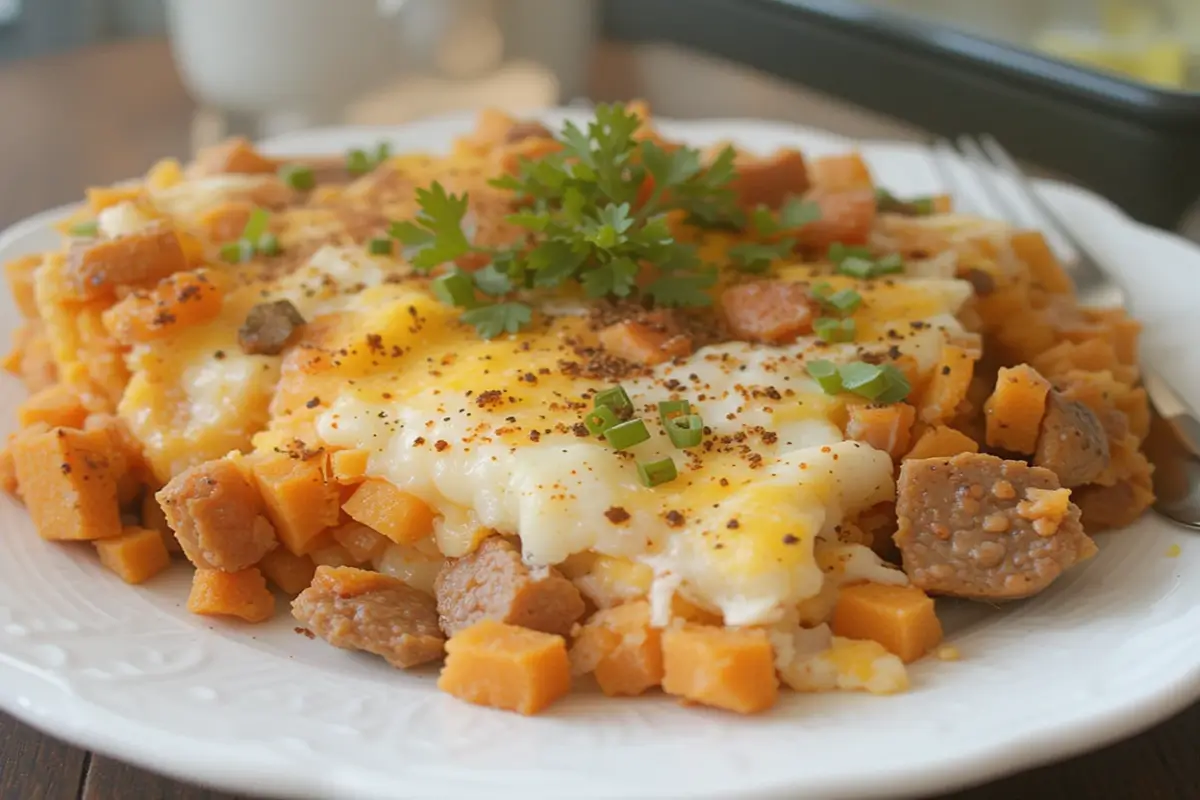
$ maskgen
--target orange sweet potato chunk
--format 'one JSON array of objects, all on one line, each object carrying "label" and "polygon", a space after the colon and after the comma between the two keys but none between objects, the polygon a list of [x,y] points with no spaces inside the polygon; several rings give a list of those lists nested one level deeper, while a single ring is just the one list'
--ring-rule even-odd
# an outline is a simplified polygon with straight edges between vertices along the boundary
[{"label": "orange sweet potato chunk", "polygon": [[315,563],[309,555],[294,555],[285,548],[278,547],[265,555],[258,564],[258,568],[268,580],[286,594],[297,595],[312,583],[316,568]]},{"label": "orange sweet potato chunk", "polygon": [[940,357],[928,386],[924,391],[918,411],[920,420],[927,424],[934,425],[946,422],[954,417],[960,403],[965,400],[974,372],[975,359],[969,351],[959,346],[947,343],[943,345]]},{"label": "orange sweet potato chunk", "polygon": [[78,393],[66,384],[55,384],[39,391],[30,396],[18,409],[18,424],[24,428],[39,423],[43,423],[52,427],[81,428],[89,413]]},{"label": "orange sweet potato chunk", "polygon": [[565,641],[562,637],[489,620],[483,620],[457,633],[445,645],[447,656],[437,685],[440,689],[467,702],[532,715],[543,710],[570,690],[571,672]]},{"label": "orange sweet potato chunk", "polygon": [[935,612],[934,601],[920,589],[914,586],[899,586],[875,583],[863,583],[844,587],[839,593],[831,621],[831,628],[834,635],[852,639],[867,639],[877,642],[907,663],[917,660],[938,645],[942,639],[942,628]]},{"label": "orange sweet potato chunk", "polygon": [[895,403],[883,406],[871,405],[853,405],[848,408],[849,417],[845,431],[848,438],[865,443],[876,449],[889,453],[895,460],[908,450],[916,411],[914,407],[905,403]]},{"label": "orange sweet potato chunk", "polygon": [[873,189],[874,185],[870,170],[860,153],[848,153],[836,155],[817,157],[810,163],[810,172],[813,186],[825,191],[833,192],[857,189]]},{"label": "orange sweet potato chunk", "polygon": [[111,456],[112,440],[106,430],[83,431],[57,427],[49,431],[19,436],[12,442],[12,453],[20,492],[40,535],[49,540],[90,540],[110,538],[122,532],[118,499],[118,479],[123,460]]},{"label": "orange sweet potato chunk", "polygon": [[151,284],[174,273],[187,269],[189,264],[176,231],[169,227],[160,225],[143,232],[87,244],[78,244],[72,250],[64,272],[64,277],[75,300],[105,300],[113,298],[118,287],[133,285],[141,286]]},{"label": "orange sweet potato chunk", "polygon": [[346,550],[355,563],[361,564],[369,562],[383,553],[390,543],[386,537],[372,529],[358,522],[352,521],[339,526],[331,530],[331,534],[336,543]]},{"label": "orange sweet potato chunk", "polygon": [[31,254],[7,262],[4,267],[11,294],[22,316],[32,319],[39,317],[35,294],[33,273],[43,262],[43,255]]},{"label": "orange sweet potato chunk", "polygon": [[369,458],[369,454],[366,450],[356,449],[335,451],[330,458],[331,468],[334,480],[340,484],[347,485],[359,483],[365,479]]},{"label": "orange sweet potato chunk", "polygon": [[969,436],[962,432],[946,426],[936,425],[923,431],[913,446],[903,458],[908,459],[919,459],[941,457],[951,457],[965,452],[976,453],[979,449],[978,443]]},{"label": "orange sweet potato chunk", "polygon": [[739,629],[691,626],[665,630],[662,635],[664,675],[662,685],[664,691],[689,701],[746,714],[764,711],[774,705],[778,694],[778,681],[775,670],[773,650],[765,631],[758,629]]},{"label": "orange sweet potato chunk", "polygon": [[399,544],[411,544],[432,533],[434,513],[424,501],[381,479],[370,479],[362,483],[342,507],[351,518],[375,530]]},{"label": "orange sweet potato chunk", "polygon": [[626,320],[604,328],[599,333],[600,342],[609,353],[632,363],[653,366],[675,358],[690,355],[692,351],[692,341],[687,335],[675,334],[668,330],[661,330],[651,325],[631,320]]},{"label": "orange sweet potato chunk", "polygon": [[337,484],[325,480],[318,459],[300,460],[281,454],[273,454],[255,462],[252,471],[260,490],[268,515],[282,544],[296,555],[306,555],[314,546],[314,539],[327,528],[337,524],[339,519],[339,494]]},{"label": "orange sweet potato chunk", "polygon": [[208,616],[232,616],[254,624],[265,621],[273,616],[275,608],[275,598],[268,588],[264,577],[258,569],[252,568],[234,572],[204,569],[196,570],[187,604],[188,610],[194,614]]},{"label": "orange sweet potato chunk", "polygon": [[1021,364],[1010,368],[1000,368],[997,375],[995,390],[984,405],[986,424],[986,442],[988,446],[1025,454],[1032,454],[1036,447],[1046,406],[1047,397],[1051,387],[1049,381],[1027,364]]},{"label": "orange sweet potato chunk", "polygon": [[187,327],[207,322],[219,315],[224,291],[213,281],[207,269],[177,273],[163,278],[152,290],[130,294],[103,313],[104,326],[120,343],[129,344],[145,342],[175,334]]},{"label": "orange sweet potato chunk", "polygon": [[255,174],[274,173],[278,167],[278,162],[259,153],[250,141],[241,137],[235,137],[206,148],[199,153],[193,165],[193,172],[198,175],[233,174]]},{"label": "orange sweet potato chunk", "polygon": [[1069,276],[1041,233],[1037,231],[1028,230],[1018,232],[1012,235],[1010,242],[1014,255],[1027,266],[1034,284],[1047,292],[1054,294],[1068,294],[1073,292],[1073,285]]},{"label": "orange sweet potato chunk", "polygon": [[121,579],[130,584],[141,584],[168,567],[170,563],[170,557],[160,533],[152,529],[137,527],[126,527],[121,534],[115,537],[94,542],[102,565],[116,573]]},{"label": "orange sweet potato chunk", "polygon": [[215,242],[227,242],[240,238],[255,207],[252,203],[239,200],[225,202],[205,211],[199,216],[198,223],[201,229]]},{"label": "orange sweet potato chunk", "polygon": [[637,601],[599,611],[589,619],[576,636],[570,654],[574,671],[578,674],[593,673],[602,691],[609,696],[638,695],[648,689],[661,684],[663,677],[663,664],[661,632],[650,625],[650,607],[646,601]]}]

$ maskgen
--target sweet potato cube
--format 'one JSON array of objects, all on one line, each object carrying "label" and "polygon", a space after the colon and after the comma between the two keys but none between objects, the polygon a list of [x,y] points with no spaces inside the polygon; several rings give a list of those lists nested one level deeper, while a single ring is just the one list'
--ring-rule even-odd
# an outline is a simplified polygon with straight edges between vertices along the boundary
[{"label": "sweet potato cube", "polygon": [[342,507],[351,518],[377,531],[398,544],[412,544],[431,534],[434,516],[432,509],[421,499],[396,487],[387,481],[378,479],[368,479],[360,485]]},{"label": "sweet potato cube", "polygon": [[311,584],[316,570],[315,562],[308,555],[296,555],[282,547],[278,547],[265,555],[258,564],[258,568],[268,580],[286,594],[297,595]]},{"label": "sweet potato cube", "polygon": [[468,702],[533,715],[546,708],[570,689],[570,663],[563,637],[488,620],[484,620],[459,632],[446,643],[446,661],[438,681],[439,689]]},{"label": "sweet potato cube", "polygon": [[372,529],[358,522],[349,522],[335,528],[331,532],[333,539],[350,554],[356,563],[366,563],[381,555],[390,544],[389,539]]},{"label": "sweet potato cube", "polygon": [[1034,284],[1047,292],[1054,294],[1069,294],[1073,292],[1073,284],[1069,276],[1041,233],[1036,230],[1018,231],[1010,237],[1010,244],[1015,256],[1027,266]]},{"label": "sweet potato cube", "polygon": [[259,153],[248,139],[235,137],[215,145],[205,148],[198,154],[193,166],[194,173],[201,175],[230,174],[253,174],[274,173],[278,167],[278,162]]},{"label": "sweet potato cube", "polygon": [[336,525],[340,519],[338,486],[326,480],[316,459],[304,460],[294,459],[282,454],[269,456],[253,464],[252,470],[261,492],[268,516],[275,527],[278,538],[295,555],[306,555],[314,545],[313,540],[326,528]]},{"label": "sweet potato cube", "polygon": [[637,601],[599,611],[581,628],[575,639],[570,654],[575,673],[593,672],[602,691],[608,695],[637,695],[661,683],[663,676],[661,632],[650,625],[650,605],[644,601]]},{"label": "sweet potato cube", "polygon": [[1022,454],[1032,454],[1036,448],[1051,385],[1042,375],[1025,363],[1011,368],[1000,368],[997,375],[995,390],[984,405],[986,424],[986,442],[989,447],[996,447]]},{"label": "sweet potato cube", "polygon": [[907,663],[917,660],[938,645],[942,639],[942,627],[935,613],[934,601],[920,589],[914,586],[901,586],[873,583],[862,583],[841,588],[830,623],[835,636],[876,641]]},{"label": "sweet potato cube", "polygon": [[664,691],[689,701],[746,714],[760,712],[773,706],[778,696],[778,682],[775,669],[773,649],[765,631],[758,629],[738,629],[692,626],[665,630],[662,635],[664,675],[662,685]]},{"label": "sweet potato cube", "polygon": [[189,265],[177,234],[172,228],[160,225],[143,232],[87,244],[77,244],[71,251],[64,273],[64,278],[76,300],[104,300],[113,298],[118,287],[133,285],[141,286],[151,284],[174,273],[187,269]]},{"label": "sweet potato cube", "polygon": [[202,569],[196,570],[187,604],[188,610],[193,614],[208,616],[232,616],[253,623],[263,622],[272,617],[275,609],[275,598],[268,588],[264,577],[258,569],[252,568],[236,572]]},{"label": "sweet potato cube", "polygon": [[895,459],[899,459],[902,454],[908,450],[916,412],[914,407],[905,403],[895,403],[888,405],[853,405],[848,408],[849,417],[846,428],[846,434],[848,438],[865,443],[876,449],[889,453]]},{"label": "sweet potato cube", "polygon": [[688,336],[658,329],[651,325],[631,320],[626,320],[604,328],[599,333],[600,342],[609,353],[630,362],[650,366],[659,364],[675,358],[689,356],[692,351],[692,342]]},{"label": "sweet potato cube", "polygon": [[121,579],[130,584],[140,584],[167,568],[170,563],[170,557],[160,533],[152,529],[137,527],[126,527],[121,534],[114,538],[94,541],[102,565],[116,573]]},{"label": "sweet potato cube", "polygon": [[964,452],[976,453],[979,449],[978,443],[968,435],[950,427],[937,425],[922,432],[917,441],[904,457],[906,459],[920,459],[940,457],[951,457]]},{"label": "sweet potato cube", "polygon": [[918,415],[922,422],[932,425],[946,422],[955,416],[959,405],[966,397],[974,372],[975,357],[965,348],[946,343],[943,347],[932,377],[922,396]]},{"label": "sweet potato cube", "polygon": [[809,166],[812,184],[822,190],[832,192],[859,189],[873,189],[874,185],[870,170],[859,152],[814,158]]},{"label": "sweet potato cube", "polygon": [[32,319],[39,316],[35,294],[33,272],[42,264],[43,256],[35,254],[31,254],[7,262],[4,267],[11,294],[22,316]]},{"label": "sweet potato cube", "polygon": [[52,427],[81,428],[89,413],[77,392],[65,384],[55,384],[33,394],[18,408],[18,423],[22,428],[38,423],[44,423]]},{"label": "sweet potato cube", "polygon": [[175,334],[187,327],[208,322],[219,314],[224,292],[205,269],[177,273],[164,278],[151,290],[130,294],[103,313],[104,326],[117,341],[127,344],[145,342]]},{"label": "sweet potato cube", "polygon": [[330,457],[331,467],[334,480],[343,485],[357,484],[365,479],[369,456],[368,451],[357,449],[335,451]]},{"label": "sweet potato cube", "polygon": [[45,432],[20,436],[13,441],[12,448],[19,489],[40,536],[53,540],[91,540],[109,538],[122,533],[118,497],[118,467],[110,453],[113,443],[105,430],[82,431],[58,427]]},{"label": "sweet potato cube", "polygon": [[253,204],[246,201],[239,200],[225,202],[203,212],[198,219],[198,226],[215,242],[227,242],[240,238],[255,208]]}]

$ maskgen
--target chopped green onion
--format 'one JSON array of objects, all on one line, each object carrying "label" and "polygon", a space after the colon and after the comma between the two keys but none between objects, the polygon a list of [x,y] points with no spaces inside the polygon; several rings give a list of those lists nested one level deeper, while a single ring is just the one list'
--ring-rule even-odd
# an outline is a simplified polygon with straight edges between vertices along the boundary
[{"label": "chopped green onion", "polygon": [[827,302],[833,290],[831,284],[823,281],[812,286],[810,290],[811,296],[823,304]]},{"label": "chopped green onion", "polygon": [[314,170],[309,166],[302,164],[283,164],[279,170],[279,177],[290,187],[299,191],[307,191],[312,189],[316,183]]},{"label": "chopped green onion", "polygon": [[838,291],[824,298],[822,302],[827,305],[835,309],[843,315],[852,313],[862,304],[862,296],[853,289],[847,288]]},{"label": "chopped green onion", "polygon": [[381,141],[377,146],[375,153],[374,162],[376,166],[388,160],[391,156],[391,146],[389,142],[385,141]]},{"label": "chopped green onion", "polygon": [[856,326],[853,319],[840,319],[828,317],[821,317],[816,320],[813,325],[815,332],[820,340],[829,343],[853,341],[856,333]]},{"label": "chopped green onion", "polygon": [[649,430],[641,419],[632,419],[609,428],[603,434],[607,441],[617,450],[623,450],[648,440],[650,436]]},{"label": "chopped green onion", "polygon": [[98,235],[99,231],[99,223],[95,220],[74,223],[70,228],[70,235],[78,237],[94,237]]},{"label": "chopped green onion", "polygon": [[902,256],[897,253],[893,253],[879,259],[875,264],[875,268],[872,276],[889,274],[902,273],[904,270],[904,262]]},{"label": "chopped green onion", "polygon": [[607,406],[619,415],[632,411],[633,404],[623,387],[618,385],[601,391],[594,396],[594,407]]},{"label": "chopped green onion", "polygon": [[652,487],[672,481],[678,476],[677,469],[673,460],[669,457],[660,460],[649,462],[637,462],[637,469],[639,478],[645,487]]},{"label": "chopped green onion", "polygon": [[445,304],[463,307],[470,307],[474,302],[475,298],[473,284],[469,276],[461,272],[451,272],[435,279],[432,283],[432,289],[435,295]]},{"label": "chopped green onion", "polygon": [[346,169],[353,175],[361,175],[370,171],[374,166],[370,157],[364,150],[356,148],[348,151],[346,159]]},{"label": "chopped green onion", "polygon": [[255,253],[255,249],[252,243],[245,239],[240,239],[236,241],[223,244],[220,249],[220,255],[223,260],[230,263],[244,263],[253,259]]},{"label": "chopped green onion", "polygon": [[826,394],[836,394],[844,390],[837,365],[830,361],[821,359],[806,362],[806,371],[820,386]]},{"label": "chopped green onion", "polygon": [[934,214],[936,210],[934,198],[930,197],[917,197],[908,202],[918,216],[928,216]]},{"label": "chopped green onion", "polygon": [[269,214],[264,208],[255,208],[251,213],[243,230],[241,238],[252,243],[257,242],[267,231],[269,220]]},{"label": "chopped green onion", "polygon": [[858,258],[866,260],[871,260],[872,254],[868,248],[859,246],[851,246],[845,245],[839,242],[836,242],[830,245],[828,252],[828,259],[835,264],[839,264],[848,258]]},{"label": "chopped green onion", "polygon": [[279,241],[276,235],[272,233],[265,233],[258,240],[256,248],[257,252],[264,256],[276,256],[281,253],[281,249]]},{"label": "chopped green onion", "polygon": [[872,277],[876,272],[876,263],[870,260],[856,256],[849,256],[837,263],[837,272],[860,279],[866,279]]},{"label": "chopped green onion", "polygon": [[691,410],[689,401],[685,399],[683,400],[676,400],[662,401],[658,403],[659,417],[665,427],[672,419],[689,414]]},{"label": "chopped green onion", "polygon": [[391,255],[393,251],[392,248],[392,240],[388,238],[373,238],[368,241],[367,246],[368,252],[373,255]]},{"label": "chopped green onion", "polygon": [[676,448],[684,449],[698,446],[703,439],[704,425],[701,416],[693,413],[673,418],[666,423],[665,428],[672,443]]},{"label": "chopped green onion", "polygon": [[611,407],[604,405],[600,405],[595,407],[590,413],[585,416],[584,423],[587,428],[592,435],[599,435],[618,424],[619,420],[615,412]]},{"label": "chopped green onion", "polygon": [[859,361],[845,364],[839,368],[839,373],[844,389],[853,393],[871,400],[875,399],[887,389],[890,384],[888,376],[880,366]]},{"label": "chopped green onion", "polygon": [[891,364],[884,364],[882,369],[888,381],[887,387],[875,398],[875,402],[883,404],[897,403],[905,400],[911,391],[911,386],[903,372]]}]

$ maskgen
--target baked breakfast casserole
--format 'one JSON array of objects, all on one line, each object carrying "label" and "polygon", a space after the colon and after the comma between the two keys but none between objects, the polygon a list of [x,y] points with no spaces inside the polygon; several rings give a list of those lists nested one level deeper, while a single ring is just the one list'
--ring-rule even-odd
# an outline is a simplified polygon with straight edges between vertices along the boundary
[{"label": "baked breakfast casserole", "polygon": [[438,687],[469,702],[536,714],[589,674],[606,695],[637,695],[656,688],[683,700],[750,714],[773,706],[781,685],[799,691],[907,689],[906,664],[931,654],[953,659],[935,612],[935,595],[995,602],[1030,597],[1097,551],[1089,533],[1130,524],[1151,504],[1150,465],[1140,450],[1150,419],[1136,364],[1138,324],[1119,311],[1079,308],[1067,275],[1039,234],[956,213],[947,197],[897,197],[876,184],[858,153],[810,158],[792,149],[758,156],[728,146],[697,150],[659,136],[642,104],[600,106],[590,122],[557,131],[490,111],[444,155],[391,153],[387,145],[337,156],[276,159],[237,139],[203,152],[190,165],[161,161],[139,182],[88,190],[87,203],[62,224],[63,247],[8,263],[7,278],[24,319],[5,364],[31,391],[0,461],[5,489],[23,501],[43,539],[92,542],[101,564],[136,585],[185,557],[195,570],[188,610],[257,624],[275,617],[280,594],[310,637],[379,656],[398,669],[442,661]]}]

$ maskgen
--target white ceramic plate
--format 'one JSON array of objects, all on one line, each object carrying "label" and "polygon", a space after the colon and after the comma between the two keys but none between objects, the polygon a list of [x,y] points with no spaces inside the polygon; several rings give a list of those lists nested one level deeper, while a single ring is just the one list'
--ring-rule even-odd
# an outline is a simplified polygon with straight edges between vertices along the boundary
[{"label": "white ceramic plate", "polygon": [[[1152,724],[1200,696],[1200,543],[1150,516],[1129,530],[1100,537],[1101,555],[1035,599],[999,610],[965,605],[942,609],[950,640],[964,654],[961,662],[924,661],[913,667],[913,691],[887,699],[855,694],[785,695],[775,711],[752,719],[678,705],[662,695],[619,701],[580,692],[534,719],[468,706],[436,691],[434,671],[407,673],[297,635],[289,617],[258,627],[217,622],[185,613],[188,571],[181,566],[138,590],[98,567],[92,547],[51,545],[39,540],[18,503],[0,498],[0,706],[52,734],[161,772],[235,791],[284,796],[363,798],[419,797],[762,797],[771,796],[854,797],[911,795],[950,789],[1094,747]],[[1098,197],[1066,185],[1042,184],[1043,194],[1128,284],[1147,329],[1144,356],[1171,367],[1180,391],[1200,405],[1200,252],[1177,238],[1140,226]],[[416,123],[397,130],[323,130],[274,141],[275,152],[338,152],[388,136],[398,149],[442,149],[472,121],[460,117]],[[701,145],[727,138],[763,152],[786,143],[813,153],[846,150],[852,143],[832,135],[758,121],[663,123],[665,132]],[[937,190],[929,154],[917,145],[865,144],[863,148],[880,182],[901,194]],[[0,260],[55,244],[47,225],[61,210],[27,220],[0,237]],[[0,394],[0,418],[9,426],[23,390],[7,379]],[[17,318],[10,299],[0,297],[0,327],[11,328]],[[1171,544],[1183,546],[1179,558],[1167,557]]]}]

